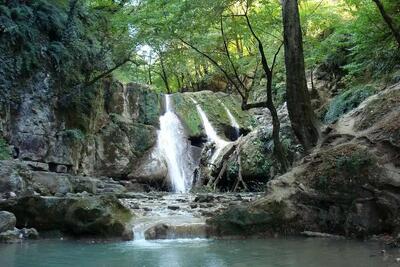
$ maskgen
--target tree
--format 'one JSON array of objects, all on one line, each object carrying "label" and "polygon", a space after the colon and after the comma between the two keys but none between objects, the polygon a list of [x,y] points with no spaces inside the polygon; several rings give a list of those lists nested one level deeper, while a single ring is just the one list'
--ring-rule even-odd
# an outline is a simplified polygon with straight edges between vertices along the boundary
[{"label": "tree", "polygon": [[282,9],[285,55],[286,77],[286,97],[289,115],[293,130],[301,144],[302,144],[306,153],[317,144],[319,136],[319,131],[317,127],[314,113],[311,104],[310,98],[307,87],[307,81],[305,75],[305,68],[303,50],[303,44],[298,5],[297,0],[284,0],[282,4]]},{"label": "tree", "polygon": [[379,0],[371,0],[375,3],[379,10],[382,17],[388,26],[397,42],[400,49],[400,31],[395,25],[392,18],[387,13],[381,1]]}]

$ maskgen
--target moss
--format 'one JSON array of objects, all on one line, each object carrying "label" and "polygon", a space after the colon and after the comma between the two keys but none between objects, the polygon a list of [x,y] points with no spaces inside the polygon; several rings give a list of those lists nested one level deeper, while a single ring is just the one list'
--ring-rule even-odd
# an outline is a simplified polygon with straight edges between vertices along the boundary
[{"label": "moss", "polygon": [[358,187],[368,182],[374,183],[375,179],[375,175],[379,170],[377,163],[377,159],[370,153],[366,147],[353,144],[346,144],[329,149],[318,154],[318,159],[311,163],[304,175],[304,180],[309,181],[312,187],[318,190],[328,193],[340,192],[343,193],[352,193],[358,190]]},{"label": "moss", "polygon": [[7,143],[4,138],[0,137],[0,160],[6,160],[11,159],[11,153]]},{"label": "moss", "polygon": [[179,94],[174,94],[173,99],[176,112],[183,122],[190,136],[198,137],[199,136],[204,135],[202,122],[195,105],[191,99],[192,98],[197,101],[206,114],[211,123],[220,136],[224,137],[227,131],[226,130],[231,124],[230,120],[224,107],[221,102],[227,107],[235,118],[242,129],[250,129],[251,116],[248,113],[241,110],[240,101],[233,96],[222,93],[213,93],[209,91],[200,91],[202,92]]},{"label": "moss", "polygon": [[68,129],[63,132],[63,136],[72,141],[76,141],[81,142],[85,140],[85,134],[79,129]]},{"label": "moss", "polygon": [[325,123],[332,123],[336,121],[339,117],[355,108],[363,101],[368,97],[374,94],[376,90],[372,85],[367,85],[365,86],[358,86],[354,87],[335,97],[331,102],[325,115],[324,119]]}]

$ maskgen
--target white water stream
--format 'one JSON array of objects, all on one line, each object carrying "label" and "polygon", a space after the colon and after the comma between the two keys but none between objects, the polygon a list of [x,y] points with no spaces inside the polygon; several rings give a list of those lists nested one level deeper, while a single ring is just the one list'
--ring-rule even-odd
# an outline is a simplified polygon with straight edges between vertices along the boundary
[{"label": "white water stream", "polygon": [[221,100],[218,100],[224,108],[227,114],[230,121],[232,127],[233,127],[235,131],[234,135],[235,133],[234,139],[235,139],[239,138],[240,134],[240,127],[238,123],[235,118],[230,111],[226,106]]},{"label": "white water stream", "polygon": [[213,163],[221,152],[225,146],[229,144],[230,143],[226,141],[219,137],[216,131],[213,127],[208,118],[206,114],[197,101],[192,98],[191,99],[196,106],[196,108],[201,119],[204,127],[205,132],[208,138],[211,142],[215,143],[216,149],[211,159],[211,163]]},{"label": "white water stream", "polygon": [[185,134],[183,125],[173,110],[170,95],[165,95],[165,103],[166,113],[160,117],[160,130],[158,133],[158,144],[160,151],[164,157],[167,164],[169,178],[171,181],[174,193],[184,193],[190,190],[192,183],[194,168],[190,153],[190,144]]}]

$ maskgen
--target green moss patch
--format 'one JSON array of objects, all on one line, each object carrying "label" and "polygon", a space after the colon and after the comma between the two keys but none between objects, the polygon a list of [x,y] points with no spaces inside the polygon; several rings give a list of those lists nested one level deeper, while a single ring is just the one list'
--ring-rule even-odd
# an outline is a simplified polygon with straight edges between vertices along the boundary
[{"label": "green moss patch", "polygon": [[325,123],[334,123],[338,119],[344,114],[354,109],[355,108],[368,97],[375,93],[375,87],[369,85],[364,86],[360,86],[354,87],[335,97],[331,102],[325,115],[324,120]]},{"label": "green moss patch", "polygon": [[202,92],[178,94],[173,95],[173,99],[176,112],[183,122],[190,136],[198,137],[204,135],[202,123],[201,119],[197,111],[196,106],[191,99],[192,98],[197,101],[206,114],[211,123],[220,136],[224,137],[226,128],[230,127],[231,123],[223,104],[227,107],[235,118],[242,129],[251,129],[251,115],[241,109],[240,101],[236,97],[222,93],[213,93],[209,91],[200,91]]},{"label": "green moss patch", "polygon": [[7,160],[11,158],[11,153],[8,145],[4,138],[0,137],[0,160]]}]

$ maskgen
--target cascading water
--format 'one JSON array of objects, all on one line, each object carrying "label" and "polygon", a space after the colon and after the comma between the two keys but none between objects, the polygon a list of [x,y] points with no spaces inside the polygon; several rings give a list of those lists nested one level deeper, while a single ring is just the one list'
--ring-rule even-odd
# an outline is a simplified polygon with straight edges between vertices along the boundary
[{"label": "cascading water", "polygon": [[211,142],[215,143],[216,149],[211,159],[211,162],[214,162],[222,150],[229,142],[226,141],[220,138],[210,122],[206,114],[197,101],[192,98],[191,99],[193,103],[194,103],[202,121],[206,135]]},{"label": "cascading water", "polygon": [[127,88],[124,84],[123,89],[123,96],[122,94],[123,100],[123,109],[122,116],[127,119],[131,119],[131,118],[129,110],[129,102]]},{"label": "cascading water", "polygon": [[192,161],[190,153],[190,145],[188,140],[186,137],[182,123],[174,112],[172,107],[170,95],[165,95],[165,105],[166,111],[164,115],[160,117],[160,130],[158,133],[158,145],[160,150],[166,161],[168,169],[168,173],[173,189],[174,193],[184,193],[190,190],[192,183],[194,167]]},{"label": "cascading water", "polygon": [[226,106],[221,100],[218,100],[224,108],[225,109],[231,124],[235,132],[234,133],[234,139],[235,139],[239,138],[240,134],[240,127],[238,123],[235,118],[230,111]]}]

